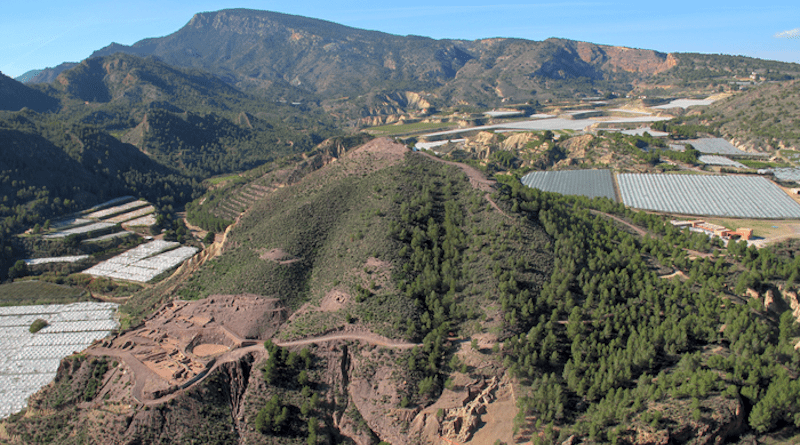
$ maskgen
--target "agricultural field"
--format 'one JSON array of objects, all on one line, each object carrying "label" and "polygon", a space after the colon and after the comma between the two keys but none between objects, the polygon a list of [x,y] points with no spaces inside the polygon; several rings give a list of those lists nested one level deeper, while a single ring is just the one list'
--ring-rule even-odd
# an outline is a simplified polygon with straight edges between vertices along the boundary
[{"label": "agricultural field", "polygon": [[699,139],[687,140],[685,143],[691,144],[695,149],[704,154],[726,155],[739,156],[763,156],[762,154],[746,152],[737,148],[727,140],[722,138],[701,138]]},{"label": "agricultural field", "polygon": [[93,232],[108,230],[116,226],[113,223],[101,222],[85,225],[54,232],[43,236],[46,239],[52,239],[65,238],[70,235],[76,235],[89,234]]},{"label": "agricultural field", "polygon": [[32,281],[21,281],[0,285],[0,306],[14,306],[31,305],[54,304],[64,304],[82,301],[86,301],[90,299],[88,292],[75,288],[42,281],[30,280]]},{"label": "agricultural field", "polygon": [[107,219],[105,221],[113,223],[121,223],[143,217],[150,214],[154,213],[155,209],[151,204],[133,211],[124,213]]},{"label": "agricultural field", "polygon": [[800,205],[796,202],[775,184],[763,177],[742,176],[634,174],[619,174],[617,179],[624,204],[634,208],[669,213],[692,215],[705,215],[731,217],[776,219],[783,218],[800,218]]},{"label": "agricultural field", "polygon": [[800,168],[788,167],[781,168],[777,168],[765,169],[767,172],[771,172],[775,177],[777,179],[781,181],[792,182],[800,182]]},{"label": "agricultural field", "polygon": [[123,227],[142,227],[151,226],[156,224],[156,219],[153,213],[148,215],[144,216],[122,223]]},{"label": "agricultural field", "polygon": [[88,224],[92,223],[93,221],[89,219],[85,218],[68,218],[51,224],[51,229],[58,230],[70,228]]},{"label": "agricultural field", "polygon": [[669,133],[661,131],[655,130],[649,127],[641,127],[636,129],[626,130],[622,130],[621,133],[625,135],[632,136],[642,136],[646,133],[653,137],[664,137],[669,136]]},{"label": "agricultural field", "polygon": [[666,104],[650,107],[652,108],[665,110],[673,108],[688,108],[692,106],[706,106],[710,105],[716,101],[713,99],[708,98],[706,99],[676,99]]},{"label": "agricultural field", "polygon": [[125,227],[150,226],[156,224],[155,213],[155,207],[144,200],[135,200],[130,196],[123,196],[79,212],[82,216],[71,216],[50,225],[51,232],[42,234],[43,239],[58,239],[73,235],[81,235],[82,242],[87,243],[107,240],[132,235],[130,231],[119,231],[121,226]]},{"label": "agricultural field", "polygon": [[800,162],[800,152],[794,150],[784,149],[780,149],[779,152],[780,156],[787,160],[795,163]]},{"label": "agricultural field", "polygon": [[510,117],[521,116],[525,114],[521,111],[488,111],[483,114],[493,118],[505,118]]},{"label": "agricultural field", "polygon": [[71,256],[49,257],[45,258],[25,259],[25,263],[29,266],[45,264],[53,263],[76,262],[89,258],[89,255],[69,255]]},{"label": "agricultural field", "polygon": [[147,201],[141,200],[137,200],[120,205],[111,207],[93,212],[86,215],[87,218],[96,219],[101,219],[105,218],[143,207],[148,205]]},{"label": "agricultural field", "polygon": [[573,170],[569,171],[540,171],[528,173],[521,178],[521,182],[528,187],[567,195],[579,195],[591,198],[598,197],[605,197],[612,200],[617,201],[614,189],[613,178],[610,170]]},{"label": "agricultural field", "polygon": [[432,150],[437,147],[445,145],[449,143],[455,143],[464,142],[466,139],[451,139],[447,140],[428,142],[417,142],[414,147],[418,150]]},{"label": "agricultural field", "polygon": [[417,133],[417,132],[430,131],[456,127],[459,125],[454,122],[419,122],[417,123],[384,125],[365,129],[368,132],[377,136],[392,136]]},{"label": "agricultural field", "polygon": [[455,130],[440,131],[421,135],[426,138],[448,136],[467,132],[486,131],[492,130],[497,131],[542,131],[547,130],[554,131],[583,131],[595,124],[601,123],[605,125],[616,124],[643,124],[671,119],[669,117],[648,115],[643,114],[632,117],[593,117],[584,119],[550,118],[538,118],[530,120],[522,120],[490,125],[453,129]]},{"label": "agricultural field", "polygon": [[748,167],[740,162],[735,161],[723,156],[713,155],[702,155],[698,157],[699,162],[704,164],[721,166],[728,167],[740,168],[744,169]]},{"label": "agricultural field", "polygon": [[177,266],[197,252],[195,247],[178,247],[180,243],[157,240],[137,247],[98,264],[82,272],[90,275],[135,282],[148,282],[157,276]]},{"label": "agricultural field", "polygon": [[245,182],[246,180],[241,175],[237,173],[237,174],[221,176],[217,177],[210,178],[204,181],[212,185],[218,185],[229,181],[234,182]]},{"label": "agricultural field", "polygon": [[[115,316],[117,305],[112,303],[83,302],[81,303],[27,306],[12,306],[0,308],[0,399],[4,402],[0,406],[0,418],[4,418],[26,407],[28,397],[53,380],[61,361],[65,357],[83,350],[94,342],[105,337],[118,326]],[[33,333],[31,327],[36,320],[44,320],[47,325]]]},{"label": "agricultural field", "polygon": [[105,241],[107,240],[134,235],[134,233],[129,231],[120,231],[122,232],[117,232],[93,238],[87,239],[82,241],[82,243],[89,243]]},{"label": "agricultural field", "polygon": [[83,213],[89,213],[93,212],[113,206],[123,204],[127,202],[135,200],[134,196],[124,196],[115,198],[97,205],[96,205],[91,208],[84,211]]}]

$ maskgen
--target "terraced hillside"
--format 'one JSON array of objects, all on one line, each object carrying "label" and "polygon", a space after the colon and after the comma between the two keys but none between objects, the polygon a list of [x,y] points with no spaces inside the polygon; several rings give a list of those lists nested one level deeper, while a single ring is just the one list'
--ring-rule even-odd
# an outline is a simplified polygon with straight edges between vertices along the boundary
[{"label": "terraced hillside", "polygon": [[345,153],[350,149],[371,139],[367,134],[361,134],[332,138],[322,142],[310,152],[303,155],[267,163],[257,168],[235,175],[212,179],[208,181],[211,185],[211,192],[187,206],[189,220],[208,230],[219,232],[259,201],[280,188],[297,182],[306,175],[326,165]]}]

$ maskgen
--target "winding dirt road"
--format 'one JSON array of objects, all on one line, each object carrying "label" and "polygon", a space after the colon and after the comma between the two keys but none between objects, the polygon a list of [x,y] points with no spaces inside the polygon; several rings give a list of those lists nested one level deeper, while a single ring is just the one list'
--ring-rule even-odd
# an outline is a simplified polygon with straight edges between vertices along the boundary
[{"label": "winding dirt road", "polygon": [[468,177],[473,187],[490,193],[492,189],[491,185],[495,185],[496,181],[488,179],[478,170],[468,165],[451,161],[446,161],[423,151],[419,151],[416,153],[431,159],[442,163],[460,168]]},{"label": "winding dirt road", "polygon": [[420,344],[395,340],[365,332],[366,333],[334,333],[320,336],[284,342],[275,342],[276,345],[283,347],[288,347],[322,343],[330,341],[347,340],[353,340],[360,341],[379,346],[400,349],[409,349],[422,345]]},{"label": "winding dirt road", "polygon": [[[187,386],[155,399],[149,399],[144,396],[144,390],[148,382],[164,381],[161,377],[127,351],[123,351],[114,348],[94,347],[87,349],[86,353],[93,356],[105,356],[112,357],[126,363],[133,373],[134,384],[132,394],[135,400],[146,406],[155,406],[169,401],[185,390],[203,381],[225,363],[236,361],[249,354],[257,354],[256,360],[267,358],[267,353],[260,339],[257,344],[238,348],[221,355],[210,368],[205,371],[202,376]],[[383,347],[398,349],[410,349],[421,345],[420,344],[391,339],[368,332],[347,332],[343,333],[332,333],[324,335],[289,341],[275,341],[276,345],[282,347],[290,347],[324,343],[334,341],[354,340]]]}]

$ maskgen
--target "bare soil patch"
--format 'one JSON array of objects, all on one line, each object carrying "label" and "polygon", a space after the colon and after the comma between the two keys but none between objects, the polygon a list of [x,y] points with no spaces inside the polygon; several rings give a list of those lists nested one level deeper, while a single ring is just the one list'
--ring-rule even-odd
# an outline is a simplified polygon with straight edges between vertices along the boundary
[{"label": "bare soil patch", "polygon": [[357,272],[365,286],[375,286],[378,288],[383,288],[391,284],[391,271],[392,267],[391,263],[379,259],[375,257],[370,257],[366,261],[362,270]]},{"label": "bare soil patch", "polygon": [[379,259],[375,257],[369,257],[365,263],[365,267],[372,269],[379,269],[386,270],[391,268],[391,263]]},{"label": "bare soil patch", "polygon": [[261,259],[274,262],[282,265],[291,264],[302,259],[298,257],[295,257],[284,250],[280,248],[275,248],[267,251],[261,254],[260,257]]},{"label": "bare soil patch", "polygon": [[330,312],[337,311],[343,307],[346,303],[350,301],[351,297],[348,293],[338,289],[333,289],[327,292],[322,301],[319,308],[320,311]]},{"label": "bare soil patch", "polygon": [[219,354],[227,351],[230,349],[226,346],[217,344],[200,344],[202,345],[195,346],[192,351],[195,356],[202,357],[206,357]]},{"label": "bare soil patch", "polygon": [[[332,162],[337,166],[338,174],[342,174],[346,176],[368,174],[402,162],[406,154],[410,151],[406,146],[396,142],[389,138],[377,138],[365,144],[346,153]],[[310,174],[305,178],[313,183],[320,183],[320,177],[330,173],[325,169],[320,169]]]},{"label": "bare soil patch", "polygon": [[675,277],[679,277],[684,280],[688,279],[688,278],[682,271],[678,270],[676,270],[676,271],[670,274],[660,276],[659,278],[666,279],[674,278]]},{"label": "bare soil patch", "polygon": [[515,443],[513,433],[513,422],[514,416],[510,415],[518,410],[512,384],[506,375],[499,383],[494,395],[494,400],[484,405],[485,412],[481,417],[482,425],[475,431],[473,436],[468,443],[479,445],[492,445],[497,440],[510,444]]}]

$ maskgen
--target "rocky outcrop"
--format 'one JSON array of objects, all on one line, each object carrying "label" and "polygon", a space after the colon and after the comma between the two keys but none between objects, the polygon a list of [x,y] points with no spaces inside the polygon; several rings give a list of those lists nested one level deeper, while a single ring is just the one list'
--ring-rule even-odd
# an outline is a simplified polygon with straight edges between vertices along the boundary
[{"label": "rocky outcrop", "polygon": [[783,296],[785,301],[789,306],[795,319],[800,323],[800,301],[796,292],[787,290],[783,292]]},{"label": "rocky outcrop", "polygon": [[650,50],[633,49],[629,47],[594,45],[583,42],[577,42],[577,51],[583,61],[592,64],[599,64],[604,68],[614,71],[621,71],[651,74],[657,74],[668,70],[679,64],[678,60],[671,54],[665,54]]},{"label": "rocky outcrop", "polygon": [[376,348],[362,348],[357,353],[353,353],[349,360],[342,363],[347,365],[349,370],[349,379],[346,383],[347,392],[349,396],[349,406],[355,408],[368,426],[379,439],[395,444],[403,443],[408,444],[417,443],[416,434],[410,434],[407,428],[418,412],[420,408],[400,408],[401,394],[406,384],[395,376],[395,369],[390,362],[388,355],[384,359],[384,354],[390,354],[392,358],[394,353]]},{"label": "rocky outcrop", "polygon": [[538,136],[536,133],[528,132],[519,133],[513,134],[509,136],[503,140],[501,145],[503,149],[508,150],[520,150],[526,147],[526,145],[533,141],[538,141]]},{"label": "rocky outcrop", "polygon": [[774,290],[770,289],[765,293],[764,300],[764,308],[767,310],[775,310],[776,304]]},{"label": "rocky outcrop", "polygon": [[746,420],[744,407],[741,398],[732,399],[721,396],[714,396],[702,401],[699,409],[701,414],[699,418],[694,416],[689,400],[673,400],[656,404],[648,411],[661,413],[662,417],[655,427],[652,423],[639,423],[630,430],[627,438],[629,442],[635,445],[665,445],[672,444],[715,445],[723,443],[729,438],[738,436],[745,428]]}]

